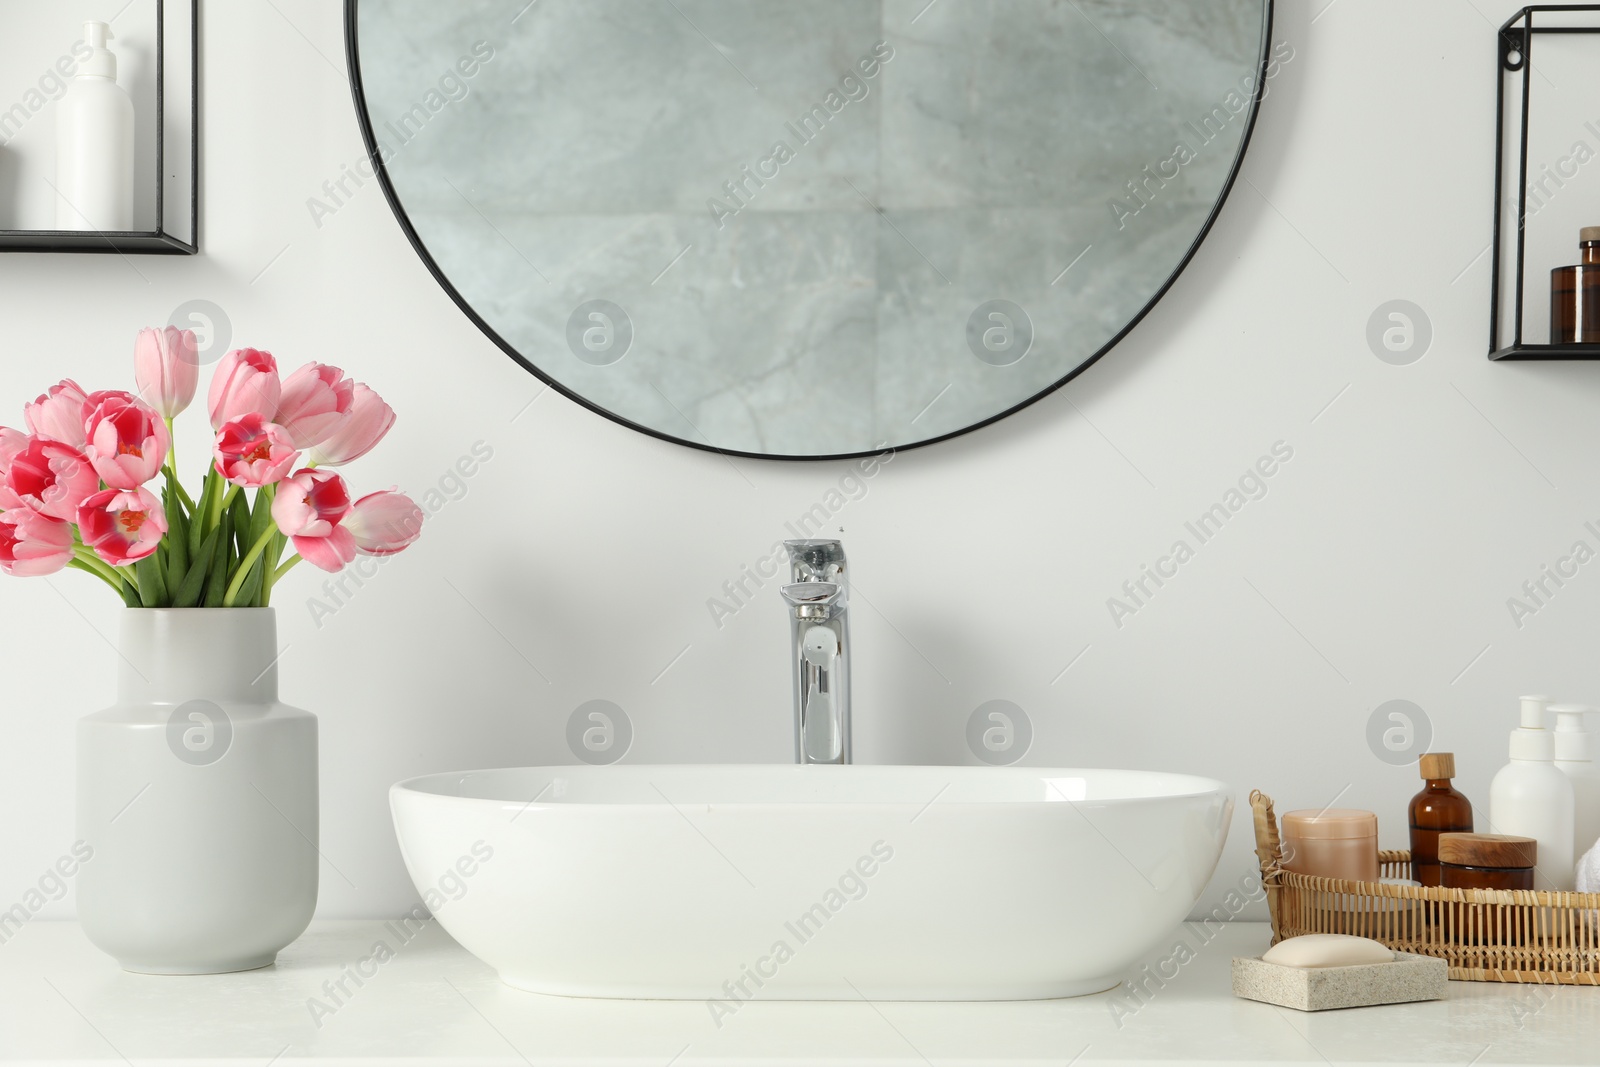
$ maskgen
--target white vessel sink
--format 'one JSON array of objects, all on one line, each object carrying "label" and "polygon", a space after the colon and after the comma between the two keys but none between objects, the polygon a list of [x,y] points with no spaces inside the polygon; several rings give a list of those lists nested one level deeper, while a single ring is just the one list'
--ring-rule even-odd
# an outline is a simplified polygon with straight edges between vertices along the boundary
[{"label": "white vessel sink", "polygon": [[424,776],[394,785],[390,797],[400,846],[412,879],[446,931],[515,988],[587,997],[697,999],[730,1014],[746,999],[999,1000],[1072,996],[1110,989],[1181,921],[1201,894],[1220,856],[1233,808],[1229,788],[1214,779],[1140,771],[974,767],[722,765],[515,768]]}]

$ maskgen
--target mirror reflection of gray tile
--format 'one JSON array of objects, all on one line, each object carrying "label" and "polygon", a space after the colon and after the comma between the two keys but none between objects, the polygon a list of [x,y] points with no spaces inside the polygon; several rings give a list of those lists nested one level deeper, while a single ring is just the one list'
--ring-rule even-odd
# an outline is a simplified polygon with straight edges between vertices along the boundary
[{"label": "mirror reflection of gray tile", "polygon": [[[501,338],[552,380],[620,418],[699,445],[770,455],[834,454],[909,444],[957,431],[1019,405],[1080,367],[1141,311],[1194,243],[1236,158],[1260,52],[1265,0],[869,0],[545,0],[526,8],[526,0],[366,0],[360,5],[359,40],[366,101],[397,195],[423,243],[451,284]],[[588,334],[570,322],[595,299],[621,309],[627,353],[609,364],[571,339],[611,338],[609,311]],[[972,346],[1014,329],[1029,342],[1021,359]]]},{"label": "mirror reflection of gray tile", "polygon": [[[883,108],[883,198],[889,208],[1060,205],[1092,192],[1097,200],[1170,154],[1174,134],[1186,119],[1198,120],[1251,65],[1260,46],[1261,4],[1178,0],[940,2],[930,7],[925,0],[893,0],[884,4],[885,28],[898,52],[885,76]],[[1237,146],[1236,134],[1220,153],[1224,175]]]},{"label": "mirror reflection of gray tile", "polygon": [[[441,168],[470,173],[485,209],[542,212],[616,212],[703,211],[711,198],[727,199],[724,182],[743,182],[758,210],[836,210],[861,206],[851,184],[873,195],[877,170],[877,80],[855,76],[846,90],[839,85],[880,38],[878,4],[849,0],[728,3],[724,0],[598,0],[539,3],[510,26],[502,16],[509,3],[392,0],[361,5],[363,76],[376,122],[404,113],[427,86],[432,71],[446,69],[478,39],[495,52],[470,84],[461,121],[443,112],[415,157],[408,147],[395,173]],[[795,153],[778,179],[759,189],[740,169],[758,167],[781,141]],[[821,122],[812,112],[832,91],[845,103],[835,115],[824,106]]]},{"label": "mirror reflection of gray tile", "polygon": [[[431,234],[430,247],[468,303],[528,359],[578,393],[633,421],[702,444],[753,452],[800,451],[871,423],[877,244],[861,213],[753,213],[720,231],[702,214],[605,215],[519,214],[497,217],[493,227],[471,211],[416,216],[417,227]],[[573,352],[566,333],[573,309],[597,296],[612,301],[628,315],[635,337],[626,355],[611,365],[591,366]],[[819,381],[827,381],[836,401],[820,410],[804,403]],[[788,417],[794,409],[809,413],[804,421]]]}]

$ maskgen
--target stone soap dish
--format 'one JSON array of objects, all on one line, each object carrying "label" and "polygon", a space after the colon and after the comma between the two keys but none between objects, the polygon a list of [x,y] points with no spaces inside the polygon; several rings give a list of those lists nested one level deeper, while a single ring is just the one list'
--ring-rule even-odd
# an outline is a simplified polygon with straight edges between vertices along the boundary
[{"label": "stone soap dish", "polygon": [[1396,952],[1393,961],[1329,967],[1297,967],[1267,962],[1259,957],[1235,957],[1232,962],[1232,983],[1234,996],[1305,1011],[1310,1011],[1444,999],[1447,995],[1448,964],[1440,958]]}]

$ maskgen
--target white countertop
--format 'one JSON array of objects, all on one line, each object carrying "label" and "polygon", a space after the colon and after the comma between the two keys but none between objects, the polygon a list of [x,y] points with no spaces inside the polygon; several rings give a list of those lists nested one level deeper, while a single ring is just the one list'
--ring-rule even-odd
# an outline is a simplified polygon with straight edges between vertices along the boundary
[{"label": "white countertop", "polygon": [[[1447,1001],[1306,1014],[1236,999],[1230,993],[1229,960],[1265,950],[1266,926],[1241,922],[1205,933],[1192,924],[1172,933],[1187,950],[1152,954],[1150,975],[1177,974],[1138,1000],[1127,990],[1061,1001],[975,1004],[750,1002],[718,1027],[703,1003],[572,1000],[516,991],[432,925],[406,943],[382,921],[316,922],[270,969],[211,977],[153,977],[124,973],[88,943],[74,923],[34,922],[0,946],[0,1062],[32,1064],[311,1064],[632,1065],[762,1064],[945,1065],[1228,1062],[1255,1064],[1600,1064],[1600,988],[1537,987],[1451,982]],[[359,966],[370,975],[337,1001],[323,988]],[[395,952],[386,962],[360,964],[381,940]],[[333,1011],[313,1019],[313,997]]]}]

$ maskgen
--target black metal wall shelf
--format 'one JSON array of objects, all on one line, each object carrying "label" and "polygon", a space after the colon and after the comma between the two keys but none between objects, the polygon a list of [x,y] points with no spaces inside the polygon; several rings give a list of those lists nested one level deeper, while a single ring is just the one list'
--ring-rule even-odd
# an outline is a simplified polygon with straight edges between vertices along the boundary
[{"label": "black metal wall shelf", "polygon": [[[155,0],[156,32],[155,112],[157,132],[155,140],[155,228],[145,231],[0,230],[0,252],[53,252],[192,255],[198,252],[199,123],[199,0],[179,0],[174,6],[179,25],[170,28],[165,0]],[[187,60],[188,74],[189,162],[187,209],[187,238],[171,231],[172,214],[167,211],[166,151],[167,131],[166,66],[169,35],[179,45],[178,58]],[[187,27],[180,25],[186,11]]]},{"label": "black metal wall shelf", "polygon": [[[1505,22],[1498,31],[1497,54],[1494,220],[1492,243],[1489,359],[1496,361],[1567,360],[1600,360],[1600,345],[1531,343],[1524,340],[1523,326],[1528,177],[1528,131],[1535,41],[1545,35],[1600,34],[1600,4],[1528,5]],[[1510,165],[1514,164],[1517,193],[1511,338],[1502,338],[1502,262],[1504,199]],[[1507,83],[1520,80],[1520,99],[1514,115],[1517,126],[1517,153],[1513,160],[1506,155]]]},{"label": "black metal wall shelf", "polygon": [[0,251],[28,251],[100,253],[193,255],[197,253],[196,245],[161,231],[74,231],[52,230],[0,230]]},{"label": "black metal wall shelf", "polygon": [[1600,344],[1578,344],[1517,344],[1491,351],[1490,359],[1496,361],[1600,360]]}]

